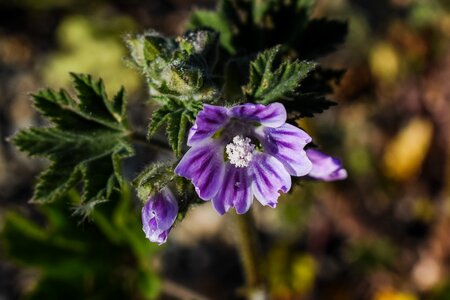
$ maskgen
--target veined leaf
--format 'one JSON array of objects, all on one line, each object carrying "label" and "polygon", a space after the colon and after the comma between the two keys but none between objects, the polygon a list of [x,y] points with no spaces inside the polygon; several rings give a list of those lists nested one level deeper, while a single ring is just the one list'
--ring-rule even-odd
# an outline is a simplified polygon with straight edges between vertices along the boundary
[{"label": "veined leaf", "polygon": [[42,203],[51,202],[60,198],[71,188],[82,182],[83,186],[82,202],[105,200],[109,197],[115,185],[121,182],[120,159],[133,154],[133,149],[126,139],[127,127],[127,122],[123,88],[111,99],[107,98],[102,80],[95,81],[88,75],[72,74],[77,97],[73,98],[64,90],[57,92],[49,89],[41,91],[33,95],[35,107],[50,121],[51,126],[47,128],[33,128],[20,131],[14,138],[14,142],[20,150],[31,156],[39,156],[48,158],[51,162],[50,166],[39,176],[33,197],[33,201]]},{"label": "veined leaf", "polygon": [[344,73],[342,70],[337,70],[325,69],[318,67],[307,76],[302,82],[302,83],[296,91],[295,96],[287,101],[283,102],[286,108],[290,113],[290,118],[294,119],[301,117],[313,117],[315,114],[320,113],[332,106],[336,105],[336,103],[328,99],[327,95],[333,93],[332,85],[337,84]]},{"label": "veined leaf", "polygon": [[196,101],[186,102],[179,101],[172,99],[165,99],[165,104],[153,113],[151,121],[148,130],[148,137],[150,137],[157,129],[163,125],[166,125],[166,131],[169,143],[178,158],[182,154],[182,150],[187,136],[188,126],[189,123],[193,123],[198,113],[202,108],[202,104]]},{"label": "veined leaf", "polygon": [[280,55],[280,47],[278,46],[260,53],[254,61],[250,65],[250,76],[249,83],[243,89],[244,93],[250,101],[266,104],[276,101],[284,100],[292,97],[295,91],[299,86],[301,81],[316,67],[315,63],[304,61],[303,62],[297,61],[286,61],[277,65],[276,61]]}]

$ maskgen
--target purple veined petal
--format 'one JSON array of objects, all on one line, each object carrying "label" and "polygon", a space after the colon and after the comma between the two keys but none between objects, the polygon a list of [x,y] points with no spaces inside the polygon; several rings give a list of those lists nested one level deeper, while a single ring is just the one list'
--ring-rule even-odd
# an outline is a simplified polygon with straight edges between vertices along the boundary
[{"label": "purple veined petal", "polygon": [[197,193],[202,200],[210,200],[215,196],[222,184],[225,172],[224,151],[224,146],[210,139],[189,149],[183,157],[175,169],[175,173],[186,178],[191,180],[195,187]]},{"label": "purple veined petal", "polygon": [[178,205],[176,200],[172,193],[168,188],[165,188],[149,199],[142,209],[142,216],[143,230],[150,241],[160,244],[164,243],[166,241],[168,233],[176,219],[178,212]]},{"label": "purple veined petal", "polygon": [[276,205],[280,190],[285,193],[289,191],[291,187],[291,178],[283,164],[274,157],[265,153],[260,153],[254,155],[251,167],[252,168],[253,176],[252,189],[255,196],[261,204],[270,206],[274,208]]},{"label": "purple veined petal", "polygon": [[283,164],[291,176],[303,176],[308,174],[312,168],[312,164],[305,152],[304,147],[313,140],[306,132],[290,124],[285,124],[277,128],[264,127],[257,130],[263,133],[258,132],[262,144],[264,148],[264,151],[272,155],[283,163]]},{"label": "purple veined petal", "polygon": [[143,230],[146,235],[146,237],[150,239],[151,234],[157,230],[156,221],[154,218],[153,214],[151,213],[150,209],[148,209],[144,206],[142,209],[142,220]]},{"label": "purple veined petal", "polygon": [[260,123],[265,126],[270,127],[278,127],[282,125],[286,122],[287,114],[286,110],[281,103],[273,103],[266,106],[261,104],[246,103],[241,105],[235,106],[229,109],[229,113],[230,117],[232,117],[250,121],[254,121]]},{"label": "purple veined petal", "polygon": [[306,153],[313,165],[311,172],[307,175],[311,178],[326,181],[331,181],[342,180],[347,178],[347,171],[343,167],[341,162],[337,159],[332,157],[325,154],[320,151],[313,149],[307,149]]},{"label": "purple veined petal", "polygon": [[222,215],[231,208],[234,207],[237,213],[240,214],[246,213],[249,209],[252,203],[253,197],[253,193],[251,187],[251,174],[249,174],[249,168],[240,168],[228,163],[226,167],[226,170],[222,185],[218,192],[212,200],[214,207],[218,213]]},{"label": "purple veined petal", "polygon": [[150,202],[151,208],[153,213],[154,213],[157,224],[159,229],[165,230],[169,229],[173,224],[177,216],[178,210],[178,204],[173,194],[168,188],[164,188],[155,196],[155,200]]},{"label": "purple veined petal", "polygon": [[203,110],[199,112],[196,119],[194,124],[189,132],[187,143],[188,146],[192,146],[196,143],[200,142],[212,136],[221,128],[228,122],[229,118],[228,113],[228,109],[224,107],[205,104],[204,103]]}]

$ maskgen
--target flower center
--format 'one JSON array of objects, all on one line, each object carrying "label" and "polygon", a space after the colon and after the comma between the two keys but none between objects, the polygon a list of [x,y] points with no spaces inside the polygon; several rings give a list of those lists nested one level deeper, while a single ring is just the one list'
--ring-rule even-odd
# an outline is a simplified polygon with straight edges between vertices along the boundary
[{"label": "flower center", "polygon": [[255,148],[255,145],[251,143],[251,139],[247,137],[243,138],[242,136],[234,136],[232,143],[226,144],[226,153],[231,164],[235,165],[237,167],[247,167],[251,161],[253,156],[253,152]]}]

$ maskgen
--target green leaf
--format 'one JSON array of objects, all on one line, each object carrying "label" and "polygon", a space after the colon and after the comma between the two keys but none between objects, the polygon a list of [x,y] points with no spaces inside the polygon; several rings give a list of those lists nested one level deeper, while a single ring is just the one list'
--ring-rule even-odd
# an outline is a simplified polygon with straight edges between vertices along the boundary
[{"label": "green leaf", "polygon": [[333,84],[338,84],[340,79],[344,73],[342,70],[338,70],[324,69],[319,67],[310,73],[302,82],[301,86],[297,89],[294,97],[293,98],[283,102],[292,119],[300,117],[313,117],[315,113],[320,113],[332,106],[336,105],[336,103],[327,99],[327,95],[332,93],[333,89],[332,88]]},{"label": "green leaf", "polygon": [[270,0],[263,1],[255,0],[220,0],[215,12],[202,11],[193,13],[189,22],[190,28],[211,28],[219,32],[222,47],[226,49],[230,54],[235,54],[236,52],[253,53],[263,49],[272,47],[278,44],[286,44],[290,41],[296,39],[308,20],[308,14],[313,2],[312,0],[290,0],[286,1]]},{"label": "green leaf", "polygon": [[347,32],[347,27],[345,22],[321,19],[310,19],[312,8],[316,1],[312,0],[288,0],[284,1],[274,0],[220,0],[215,11],[199,11],[193,13],[188,24],[190,29],[211,28],[220,33],[220,39],[222,47],[227,50],[229,54],[234,55],[238,53],[249,54],[281,44],[288,47],[291,53],[295,53],[298,59],[310,59],[328,54],[336,49],[337,45],[343,42]]},{"label": "green leaf", "polygon": [[299,87],[300,83],[312,70],[316,68],[316,64],[311,62],[303,61],[285,61],[280,64],[276,62],[280,57],[280,46],[261,52],[255,60],[250,63],[250,79],[247,85],[243,89],[244,93],[250,101],[266,104],[276,101],[284,100],[292,97],[295,90]]},{"label": "green leaf", "polygon": [[150,137],[157,129],[163,125],[166,125],[166,131],[169,143],[177,157],[181,156],[183,147],[186,143],[187,132],[189,128],[188,124],[193,124],[198,113],[202,108],[202,104],[196,101],[186,102],[177,101],[173,99],[165,99],[165,104],[153,113],[149,126],[147,136]]},{"label": "green leaf", "polygon": [[50,121],[51,126],[47,128],[33,128],[20,131],[13,140],[19,149],[31,156],[47,157],[51,162],[50,166],[39,176],[33,197],[33,201],[41,203],[55,201],[62,197],[67,191],[82,181],[83,187],[82,202],[105,200],[110,196],[115,184],[121,182],[120,160],[133,154],[133,149],[126,139],[127,129],[127,122],[123,88],[112,100],[107,97],[102,80],[95,81],[88,75],[72,74],[77,97],[73,98],[64,90],[57,92],[49,89],[41,91],[33,95],[35,107]]},{"label": "green leaf", "polygon": [[[39,207],[41,219],[45,219],[45,225],[37,223],[29,218],[10,211],[4,215],[4,222],[1,231],[2,254],[22,268],[31,268],[39,274],[31,288],[26,291],[25,299],[99,299],[132,298],[143,299],[148,294],[155,298],[158,291],[158,280],[151,267],[152,254],[157,250],[157,246],[145,239],[140,218],[135,218],[138,211],[133,204],[130,193],[123,190],[113,195],[115,201],[111,201],[95,210],[90,221],[80,226],[77,219],[73,217],[67,204],[76,205],[81,201],[78,194],[72,190],[63,200]],[[147,284],[144,287],[142,280]]]},{"label": "green leaf", "polygon": [[147,201],[149,197],[157,193],[168,184],[176,177],[175,173],[173,171],[173,162],[167,162],[165,163],[157,163],[149,165],[145,170],[143,170],[133,182],[137,192],[138,197],[143,201]]},{"label": "green leaf", "polygon": [[336,105],[336,103],[325,98],[325,96],[319,95],[315,93],[311,93],[309,94],[302,94],[298,95],[291,101],[287,101],[283,103],[286,109],[290,114],[289,118],[293,119],[305,117],[313,117],[314,114],[321,113],[331,107]]}]

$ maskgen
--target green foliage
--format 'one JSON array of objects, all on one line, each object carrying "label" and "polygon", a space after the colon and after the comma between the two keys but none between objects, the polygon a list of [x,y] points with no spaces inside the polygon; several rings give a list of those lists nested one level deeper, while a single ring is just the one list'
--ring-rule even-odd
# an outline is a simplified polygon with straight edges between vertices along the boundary
[{"label": "green foliage", "polygon": [[157,247],[144,239],[138,214],[131,204],[131,195],[128,187],[124,186],[121,192],[114,194],[114,200],[96,209],[92,215],[91,222],[86,222],[81,227],[76,219],[72,217],[67,204],[77,205],[82,201],[78,194],[73,191],[66,195],[63,201],[41,206],[41,210],[46,219],[46,225],[42,226],[16,213],[10,212],[6,214],[2,235],[5,254],[19,264],[38,271],[38,280],[26,299],[148,299],[157,297],[160,282],[151,269],[151,258]]},{"label": "green foliage", "polygon": [[200,10],[193,13],[188,24],[189,28],[212,28],[221,34],[220,40],[222,47],[231,54],[240,53],[254,53],[283,43],[296,53],[300,59],[309,59],[321,56],[334,50],[336,46],[343,42],[347,32],[347,26],[345,22],[313,19],[309,19],[310,12],[315,0],[288,0],[284,1],[270,0],[266,1],[252,0],[220,0],[217,9],[213,12]]},{"label": "green foliage", "polygon": [[285,61],[280,64],[276,62],[280,55],[281,46],[278,46],[260,53],[255,60],[250,63],[250,78],[248,83],[243,89],[248,101],[266,104],[284,99],[289,99],[294,96],[294,92],[299,86],[301,81],[316,67],[315,63],[304,61],[292,61],[294,62]]},{"label": "green foliage", "polygon": [[148,130],[148,135],[149,137],[160,127],[165,124],[169,143],[177,157],[181,156],[186,140],[187,132],[189,129],[188,123],[192,124],[195,120],[197,114],[202,109],[202,105],[199,101],[183,102],[172,99],[167,99],[167,102],[153,113],[151,121]]},{"label": "green foliage", "polygon": [[211,73],[217,60],[218,34],[207,30],[190,31],[176,39],[166,38],[155,32],[150,32],[140,36],[127,38],[127,42],[130,48],[132,61],[135,66],[142,71],[147,80],[152,98],[160,103],[161,107],[153,113],[148,130],[149,138],[160,126],[165,125],[169,143],[177,157],[181,155],[186,138],[188,125],[193,123],[197,114],[202,108],[202,102],[214,102],[218,96],[218,91],[213,83]]},{"label": "green foliage", "polygon": [[20,131],[13,140],[20,150],[31,156],[40,156],[48,158],[51,162],[50,166],[40,175],[34,193],[33,200],[40,203],[51,202],[60,198],[71,188],[75,186],[81,181],[83,185],[82,203],[104,200],[109,198],[115,186],[122,181],[120,171],[120,160],[133,154],[133,150],[126,139],[127,129],[126,105],[123,88],[111,99],[107,98],[102,80],[94,81],[89,75],[72,74],[74,84],[77,95],[77,99],[72,98],[65,90],[55,91],[47,89],[32,95],[35,107],[50,121],[51,127],[45,128],[33,128]]},{"label": "green foliage", "polygon": [[[189,28],[211,28],[219,32],[221,45],[228,54],[232,56],[225,68],[225,96],[235,102],[245,97],[248,101],[266,103],[281,101],[289,112],[289,118],[310,117],[321,112],[336,104],[327,99],[327,94],[332,93],[331,84],[340,79],[342,72],[316,68],[315,64],[304,61],[316,58],[328,54],[336,49],[344,40],[347,33],[347,23],[338,20],[316,19],[309,19],[314,0],[261,1],[257,0],[220,0],[216,11],[198,11],[194,12],[188,24]],[[245,64],[242,60],[249,54],[254,55],[259,53],[256,59],[250,63],[250,69],[249,80],[239,72]],[[280,55],[281,49],[291,57],[301,61],[285,62],[279,63],[283,59]],[[239,95],[236,88],[245,85],[243,89],[244,95]]]},{"label": "green foliage", "polygon": [[129,36],[126,40],[130,49],[132,62],[146,77],[152,98],[161,102],[171,99],[182,101],[213,101],[217,95],[218,92],[213,83],[208,67],[208,61],[211,67],[211,61],[216,59],[214,52],[217,42],[217,34],[209,31],[196,31],[194,32],[189,32],[185,35],[177,39],[173,39],[167,38],[155,32],[151,32],[135,37]]},{"label": "green foliage", "polygon": [[333,92],[329,82],[336,81],[342,76],[342,72],[322,69],[312,62],[296,60],[292,62],[287,60],[282,60],[281,52],[282,54],[281,45],[260,53],[254,61],[250,62],[250,70],[249,81],[243,88],[243,92],[248,101],[266,104],[277,101],[282,102],[285,106],[290,115],[290,118],[307,117],[312,117],[314,114],[322,112],[336,103],[326,99],[326,94]]},{"label": "green foliage", "polygon": [[[166,130],[168,143],[177,158],[181,157],[186,148],[186,138],[190,127],[204,103],[219,103],[223,105],[246,102],[269,104],[276,101],[284,103],[290,118],[313,116],[335,104],[325,98],[332,91],[331,84],[339,79],[342,73],[323,69],[308,60],[332,52],[344,39],[347,28],[345,22],[309,18],[314,0],[220,0],[216,12],[195,11],[189,23],[191,30],[176,38],[169,38],[153,31],[140,35],[127,37],[126,42],[130,51],[129,63],[143,74],[146,80],[152,100],[159,106],[152,114],[148,128],[148,139],[163,126]],[[17,147],[31,156],[41,156],[49,159],[52,164],[40,175],[35,191],[33,200],[40,203],[51,202],[63,197],[71,188],[82,186],[82,199],[74,213],[86,216],[93,214],[95,205],[108,201],[117,186],[123,185],[120,169],[121,159],[134,154],[128,139],[142,135],[128,128],[123,88],[111,100],[107,97],[102,81],[94,81],[90,76],[72,74],[78,99],[73,98],[65,91],[44,90],[33,95],[35,106],[50,122],[50,128],[33,128],[19,132],[14,139]],[[144,201],[168,184],[177,185],[181,215],[184,215],[190,205],[198,201],[191,183],[174,175],[172,163],[150,165],[135,181],[139,197]],[[67,40],[71,46],[79,46],[73,36],[95,41],[97,36],[89,30],[89,23],[74,19],[74,34]]]},{"label": "green foliage", "polygon": [[336,105],[336,103],[327,99],[328,94],[332,93],[332,83],[338,83],[344,72],[341,70],[335,70],[325,69],[318,67],[307,77],[304,79],[296,92],[296,96],[284,102],[285,107],[290,114],[292,118],[305,117],[313,117],[314,114],[321,113],[332,106]]}]

